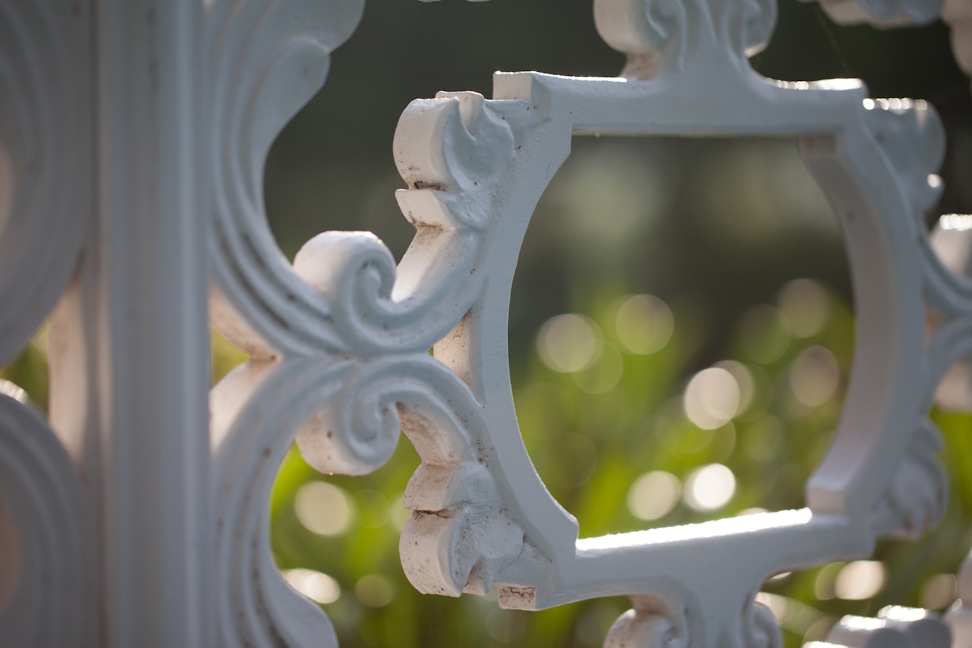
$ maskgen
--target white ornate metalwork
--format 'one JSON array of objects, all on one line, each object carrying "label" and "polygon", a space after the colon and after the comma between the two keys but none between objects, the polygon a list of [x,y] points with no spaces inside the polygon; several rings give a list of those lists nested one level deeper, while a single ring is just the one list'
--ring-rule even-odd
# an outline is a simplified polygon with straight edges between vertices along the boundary
[{"label": "white ornate metalwork", "polygon": [[[84,77],[76,75],[72,61],[84,51],[86,23],[73,17],[69,3],[0,3],[0,53],[5,67],[0,68],[0,173],[0,305],[0,364],[6,364],[17,354],[55,304],[76,266],[91,187],[84,169],[89,156],[87,112],[83,107],[88,91]],[[50,232],[59,233],[52,242]]]},{"label": "white ornate metalwork", "polygon": [[[269,642],[301,627],[288,621],[282,583],[273,569],[266,544],[265,513],[249,503],[266,499],[276,467],[294,433],[307,460],[321,471],[357,474],[374,469],[390,455],[402,426],[424,461],[406,492],[406,505],[415,511],[402,535],[401,552],[407,575],[421,591],[440,594],[483,593],[498,582],[502,607],[533,609],[599,596],[628,594],[636,604],[612,629],[607,645],[778,646],[779,633],[770,615],[752,601],[763,580],[777,572],[867,554],[880,536],[921,533],[940,516],[945,498],[944,477],[934,457],[938,433],[923,418],[940,375],[961,353],[969,324],[968,295],[943,290],[951,276],[913,241],[924,240],[919,218],[938,195],[931,178],[942,156],[943,134],[933,111],[921,102],[869,100],[858,82],[771,83],[752,72],[745,58],[768,40],[775,17],[775,3],[596,1],[596,21],[606,40],[629,55],[622,79],[576,79],[534,74],[497,75],[494,101],[466,92],[413,102],[401,118],[394,145],[396,163],[409,188],[397,195],[403,212],[418,232],[397,272],[381,242],[366,234],[324,234],[304,246],[290,271],[273,248],[261,216],[257,173],[250,167],[248,190],[219,182],[213,249],[220,293],[214,315],[221,328],[255,357],[213,391],[214,435],[218,460],[219,560],[226,603],[221,622],[223,641]],[[511,397],[506,342],[508,299],[520,243],[536,201],[568,152],[573,133],[616,134],[798,135],[808,165],[836,206],[851,254],[859,329],[855,372],[834,449],[808,486],[809,508],[692,526],[577,541],[577,522],[552,499],[536,474],[520,440]],[[263,105],[253,92],[243,90],[257,144],[246,159],[256,162],[293,106]],[[947,323],[927,351],[924,345],[924,299],[952,304]],[[345,31],[333,26],[306,43],[320,60]],[[308,96],[307,78],[283,73],[275,95]],[[281,44],[255,48],[292,52],[296,63],[307,63],[299,48],[284,49],[292,35],[271,33]],[[217,89],[230,78],[235,87],[250,85],[217,67]],[[230,62],[248,61],[250,53],[228,48]],[[349,24],[341,10],[325,26]],[[239,164],[218,156],[217,165]],[[424,352],[434,342],[435,360]]]},{"label": "white ornate metalwork", "polygon": [[71,463],[54,433],[30,404],[12,396],[9,385],[0,385],[0,550],[0,629],[6,645],[50,648],[94,645],[95,621],[92,617],[88,597],[93,585],[92,578],[91,510]]},{"label": "white ornate metalwork", "polygon": [[[0,1],[0,362],[14,356],[78,272],[55,316],[53,428],[15,399],[0,395],[0,635],[22,645],[334,646],[335,634],[326,616],[284,584],[269,552],[266,502],[281,459],[295,438],[305,458],[319,471],[363,475],[388,460],[403,429],[422,457],[404,498],[413,513],[400,539],[407,577],[423,592],[455,596],[498,588],[501,607],[536,609],[604,596],[628,595],[634,606],[613,625],[605,646],[779,647],[781,635],[770,612],[753,600],[764,580],[776,573],[869,554],[877,538],[919,535],[942,516],[947,487],[937,459],[938,433],[925,416],[941,377],[958,359],[972,355],[972,284],[946,268],[925,233],[921,218],[938,196],[944,137],[934,110],[922,102],[871,99],[858,81],[782,82],[759,77],[747,62],[771,37],[776,16],[775,0],[594,0],[595,19],[603,39],[629,57],[619,79],[571,78],[532,73],[497,74],[492,101],[474,93],[444,93],[411,103],[402,116],[393,143],[395,162],[409,187],[396,195],[402,211],[418,232],[398,267],[382,242],[369,233],[324,233],[307,242],[291,266],[277,249],[263,213],[262,163],[277,131],[324,81],[331,51],[350,35],[362,12],[361,0],[39,1]],[[796,135],[808,167],[834,204],[850,255],[858,329],[852,381],[832,450],[807,485],[807,509],[579,540],[577,522],[549,495],[523,447],[513,405],[506,340],[510,290],[522,240],[536,203],[570,150],[572,135]],[[211,257],[211,320],[251,357],[210,394],[212,474],[205,448],[204,251]],[[889,637],[937,647],[943,625],[891,610],[867,634],[853,637],[854,620],[844,622],[830,639],[850,646]],[[938,14],[942,2],[837,0],[822,4],[839,20],[926,21]],[[940,316],[926,341],[925,306]],[[88,123],[96,123],[98,148],[87,142]],[[958,25],[961,2],[945,9]],[[41,542],[28,552],[26,536]]]},{"label": "white ornate metalwork", "polygon": [[[72,11],[68,2],[29,3],[1,2],[0,7],[0,364],[6,363],[22,350],[62,294],[77,264],[90,200],[90,176],[86,170],[90,151],[85,97],[89,91],[86,74],[77,74],[71,62],[86,50],[88,17]],[[76,471],[57,436],[19,387],[0,379],[0,641],[9,646],[60,647],[95,645],[97,628],[88,601],[93,585],[91,508]]]}]

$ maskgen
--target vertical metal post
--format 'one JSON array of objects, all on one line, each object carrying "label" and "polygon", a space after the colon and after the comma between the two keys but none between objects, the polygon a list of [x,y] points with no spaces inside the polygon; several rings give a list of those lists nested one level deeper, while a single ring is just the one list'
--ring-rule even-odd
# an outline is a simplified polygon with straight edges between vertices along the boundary
[{"label": "vertical metal post", "polygon": [[200,62],[203,3],[196,0],[93,0],[94,139],[95,217],[77,280],[56,314],[53,388],[55,426],[81,465],[97,505],[102,582],[100,586],[104,645],[184,648],[213,646],[210,583],[211,516],[209,511],[208,362],[205,166],[201,143],[205,110]]}]

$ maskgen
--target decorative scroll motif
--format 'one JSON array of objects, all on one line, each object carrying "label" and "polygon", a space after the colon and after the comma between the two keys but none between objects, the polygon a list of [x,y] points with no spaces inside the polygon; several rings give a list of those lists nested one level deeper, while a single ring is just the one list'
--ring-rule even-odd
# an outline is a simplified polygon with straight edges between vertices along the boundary
[{"label": "decorative scroll motif", "polygon": [[[221,646],[337,645],[330,621],[309,601],[297,595],[283,581],[270,555],[266,505],[274,476],[297,430],[306,420],[291,420],[299,405],[313,396],[333,395],[349,367],[340,365],[315,376],[299,360],[302,353],[324,350],[347,351],[332,325],[331,305],[295,274],[274,244],[262,209],[262,165],[272,140],[286,122],[323,82],[331,51],[348,36],[361,16],[362,2],[309,2],[300,0],[269,2],[220,0],[207,5],[205,37],[206,60],[211,61],[212,115],[211,174],[214,189],[210,239],[214,284],[212,321],[232,340],[255,358],[219,384],[211,396],[216,524],[217,634]],[[366,258],[356,267],[370,286],[375,275],[375,258]],[[297,362],[274,362],[287,354],[297,358]],[[306,394],[306,387],[319,385],[318,394]]]},{"label": "decorative scroll motif", "polygon": [[[426,590],[458,595],[476,573],[482,573],[481,594],[489,589],[488,574],[511,563],[522,551],[522,533],[503,514],[502,500],[483,465],[488,452],[473,452],[484,427],[471,369],[456,375],[426,351],[467,315],[484,289],[486,275],[476,272],[493,201],[515,147],[511,129],[476,95],[464,93],[412,105],[395,140],[396,162],[409,187],[397,196],[403,212],[418,230],[415,241],[397,269],[387,248],[371,234],[328,232],[305,244],[290,269],[273,243],[262,210],[260,169],[270,141],[289,116],[322,83],[328,52],[345,38],[361,13],[358,2],[293,2],[215,3],[208,16],[215,82],[214,115],[229,116],[227,130],[216,133],[214,173],[217,178],[212,238],[215,275],[214,322],[234,342],[249,351],[254,358],[219,384],[212,394],[213,441],[216,458],[217,555],[221,606],[219,631],[223,645],[333,645],[335,639],[327,618],[286,586],[273,564],[268,544],[266,510],[252,503],[267,500],[277,468],[295,435],[306,460],[321,471],[360,475],[375,469],[391,456],[403,428],[424,460],[405,497],[410,506],[430,514],[417,514],[403,538],[421,529],[422,558],[405,565]],[[503,524],[504,532],[483,536],[473,533],[484,519]],[[437,557],[458,555],[469,557],[443,568]],[[443,537],[444,549],[427,539]]]},{"label": "decorative scroll motif", "polygon": [[[86,60],[89,20],[84,10],[65,0],[61,2],[0,2],[0,365],[10,361],[26,344],[61,295],[78,261],[82,229],[90,211],[89,130],[87,70],[76,62]],[[97,613],[92,610],[94,560],[90,508],[75,469],[53,430],[14,384],[0,380],[0,641],[5,645],[56,648],[97,644]]]},{"label": "decorative scroll motif", "polygon": [[938,18],[945,4],[957,4],[952,0],[802,0],[806,2],[818,1],[823,9],[834,21],[844,24],[853,24],[865,22],[884,28],[930,23]]},{"label": "decorative scroll motif", "polygon": [[[938,434],[923,418],[944,368],[960,355],[968,319],[963,311],[925,347],[923,305],[940,297],[920,245],[922,215],[937,197],[941,182],[933,174],[942,160],[942,128],[929,105],[899,100],[871,101],[859,84],[845,81],[814,84],[768,83],[745,66],[748,27],[760,13],[753,3],[598,3],[598,23],[608,41],[629,54],[627,80],[562,78],[532,73],[496,76],[494,101],[486,102],[513,130],[516,147],[494,208],[484,268],[490,279],[477,305],[436,349],[436,356],[482,391],[486,435],[477,446],[513,525],[523,532],[522,551],[509,566],[498,560],[491,575],[474,570],[475,578],[500,584],[500,606],[532,610],[592,597],[628,594],[636,605],[610,631],[608,646],[779,646],[782,640],[771,615],[752,601],[763,579],[776,572],[868,554],[876,538],[921,533],[937,522],[946,501],[944,474],[934,455],[939,446]],[[518,247],[535,203],[567,153],[571,134],[792,134],[795,123],[810,133],[799,140],[807,165],[830,197],[842,222],[852,262],[859,326],[855,373],[833,450],[808,485],[809,509],[576,541],[576,522],[551,499],[531,469],[518,435],[506,377],[505,314]],[[447,540],[424,512],[413,517],[413,534],[402,536],[403,563],[437,564],[440,592],[456,592],[455,576],[471,559]],[[688,25],[701,25],[712,34],[735,35],[712,47],[695,43]],[[421,559],[421,533],[434,534],[425,545],[438,547],[437,560]],[[495,520],[481,515],[478,536],[495,533]],[[423,591],[437,591],[408,571]],[[447,521],[450,511],[442,507],[435,517]],[[472,535],[468,521],[463,521],[463,535]]]},{"label": "decorative scroll motif", "polygon": [[86,170],[89,166],[87,134],[91,130],[84,107],[87,89],[75,63],[82,59],[86,17],[73,13],[70,1],[54,2],[5,2],[0,5],[0,305],[0,366],[10,361],[22,348],[57,301],[77,263],[82,225],[91,200]]},{"label": "decorative scroll motif", "polygon": [[0,635],[5,645],[55,648],[92,645],[97,614],[89,607],[93,590],[92,574],[91,512],[73,466],[54,433],[40,415],[23,400],[23,393],[7,383],[0,385]]},{"label": "decorative scroll motif", "polygon": [[[398,268],[379,239],[364,233],[325,233],[306,244],[290,267],[276,249],[263,215],[259,172],[270,141],[292,111],[322,82],[330,50],[346,37],[361,11],[356,1],[259,3],[218,0],[209,6],[208,38],[213,63],[214,129],[212,248],[215,282],[213,320],[230,339],[251,353],[251,361],[228,376],[212,394],[220,637],[223,645],[334,645],[329,621],[285,586],[269,555],[265,505],[276,469],[295,436],[305,458],[320,471],[363,475],[389,458],[402,428],[423,458],[404,499],[414,512],[400,539],[402,560],[408,578],[424,593],[484,593],[497,583],[501,607],[533,610],[595,597],[628,595],[635,605],[610,631],[607,646],[779,647],[782,636],[768,611],[753,600],[764,580],[776,573],[869,554],[878,537],[918,534],[936,522],[945,504],[943,472],[935,459],[938,434],[924,419],[938,381],[972,338],[968,292],[949,275],[923,241],[922,215],[940,191],[941,128],[933,109],[921,102],[869,100],[859,82],[788,83],[768,81],[751,71],[745,58],[770,38],[776,6],[767,0],[597,0],[595,16],[604,38],[630,57],[621,79],[578,79],[530,73],[496,75],[494,101],[472,93],[446,93],[410,104],[401,118],[394,142],[395,161],[409,188],[396,197],[417,235]],[[807,485],[808,508],[578,541],[578,523],[547,493],[520,439],[510,388],[506,338],[510,289],[519,251],[532,211],[578,133],[694,135],[797,135],[808,167],[827,192],[843,225],[857,298],[858,340],[847,403],[832,451]],[[925,345],[925,301],[942,312],[942,325]]]}]

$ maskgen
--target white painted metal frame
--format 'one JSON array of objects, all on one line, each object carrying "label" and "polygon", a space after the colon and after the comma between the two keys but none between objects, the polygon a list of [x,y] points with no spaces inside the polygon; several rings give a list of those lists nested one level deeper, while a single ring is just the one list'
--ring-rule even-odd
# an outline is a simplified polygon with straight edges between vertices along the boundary
[{"label": "white painted metal frame", "polygon": [[[291,266],[277,249],[263,214],[262,167],[268,148],[282,126],[325,80],[330,52],[349,36],[362,13],[360,0],[97,0],[0,1],[0,362],[11,359],[54,308],[52,407],[50,426],[9,386],[0,398],[0,638],[16,646],[329,646],[337,643],[326,615],[286,586],[270,556],[266,503],[276,471],[295,437],[305,458],[320,471],[363,475],[388,460],[403,430],[423,459],[405,494],[413,514],[401,537],[401,558],[409,579],[423,593],[484,594],[496,583],[504,608],[537,609],[593,597],[629,595],[635,607],[612,627],[606,646],[780,646],[777,623],[754,598],[764,580],[776,573],[869,554],[878,538],[922,533],[941,517],[948,489],[935,455],[941,441],[926,415],[938,382],[954,361],[972,354],[972,284],[944,267],[930,244],[921,220],[938,195],[944,136],[934,111],[922,102],[871,100],[859,82],[784,83],[754,74],[746,58],[767,43],[775,24],[776,0],[594,0],[596,23],[606,41],[629,56],[618,79],[580,79],[529,73],[496,75],[493,100],[473,93],[446,93],[410,104],[400,121],[392,149],[407,188],[396,197],[418,234],[400,264],[371,233],[324,233],[306,243]],[[852,380],[832,451],[807,485],[807,508],[689,526],[578,540],[577,523],[547,492],[524,449],[513,408],[506,340],[510,289],[522,239],[539,196],[569,152],[572,135],[796,135],[806,163],[835,206],[849,250],[858,327]],[[836,645],[945,645],[940,621],[892,610],[872,623],[844,622],[831,636]],[[933,19],[943,2],[834,0],[821,3],[836,19],[886,25]],[[207,309],[215,326],[252,357],[211,391],[207,447]],[[963,62],[967,3],[950,0],[945,8]],[[943,316],[926,343],[925,306]]]}]

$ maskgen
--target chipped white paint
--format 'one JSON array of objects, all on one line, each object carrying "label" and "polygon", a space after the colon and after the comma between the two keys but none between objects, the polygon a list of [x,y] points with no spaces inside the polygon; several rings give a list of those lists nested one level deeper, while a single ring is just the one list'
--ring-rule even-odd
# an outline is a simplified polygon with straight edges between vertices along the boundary
[{"label": "chipped white paint", "polygon": [[[499,588],[500,606],[534,610],[589,598],[628,595],[634,607],[613,624],[605,646],[728,648],[781,646],[781,634],[770,611],[754,600],[764,580],[777,573],[870,554],[878,538],[920,535],[942,516],[947,488],[938,460],[939,435],[925,416],[941,379],[959,359],[972,355],[972,282],[958,275],[939,232],[930,239],[919,223],[938,195],[944,136],[934,110],[920,101],[870,99],[859,81],[775,82],[754,73],[747,60],[771,38],[776,17],[775,0],[594,0],[594,18],[603,39],[629,57],[620,78],[570,78],[535,73],[497,74],[492,100],[473,93],[444,93],[408,105],[391,145],[406,188],[396,195],[403,214],[416,228],[416,237],[398,267],[382,242],[370,233],[323,233],[307,243],[290,266],[277,249],[263,213],[262,165],[280,128],[324,82],[332,50],[350,36],[362,13],[361,0],[58,1],[0,4],[0,207],[0,359],[9,360],[64,293],[55,315],[53,428],[18,400],[0,396],[0,636],[28,645],[335,646],[328,617],[285,584],[270,556],[266,503],[278,468],[293,439],[316,469],[359,476],[385,463],[404,431],[423,461],[406,488],[405,505],[413,510],[399,544],[406,574],[419,591],[456,596]],[[835,206],[850,256],[858,330],[853,375],[832,450],[807,485],[807,508],[612,536],[578,539],[578,523],[547,493],[522,444],[513,407],[506,341],[510,290],[522,240],[539,196],[569,153],[572,135],[796,136],[808,167]],[[946,646],[943,623],[923,613],[892,608],[877,619],[844,619],[830,637],[831,646]],[[211,392],[210,456],[205,447],[205,255],[211,260],[211,321],[252,357]],[[891,24],[932,20],[943,6],[934,0],[826,0],[821,3],[836,20]],[[944,10],[962,45],[968,2],[950,0]],[[966,587],[949,619],[954,629],[965,623]],[[96,123],[97,148],[84,134]],[[926,306],[937,314],[926,333]]]}]

